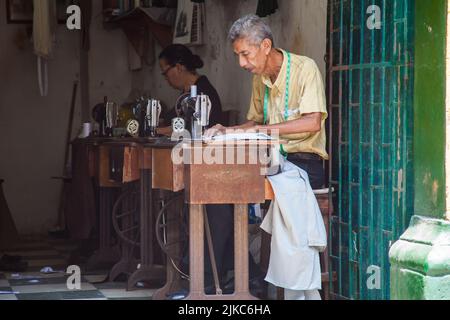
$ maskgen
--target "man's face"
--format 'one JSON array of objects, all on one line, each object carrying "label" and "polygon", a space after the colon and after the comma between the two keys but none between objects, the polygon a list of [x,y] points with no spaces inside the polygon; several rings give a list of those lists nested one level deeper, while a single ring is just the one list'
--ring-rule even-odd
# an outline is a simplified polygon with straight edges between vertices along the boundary
[{"label": "man's face", "polygon": [[236,40],[233,44],[233,48],[235,53],[238,57],[240,66],[244,69],[254,74],[261,75],[263,74],[265,69],[267,60],[267,56],[270,51],[270,40],[264,40],[259,46],[251,43],[244,38]]}]

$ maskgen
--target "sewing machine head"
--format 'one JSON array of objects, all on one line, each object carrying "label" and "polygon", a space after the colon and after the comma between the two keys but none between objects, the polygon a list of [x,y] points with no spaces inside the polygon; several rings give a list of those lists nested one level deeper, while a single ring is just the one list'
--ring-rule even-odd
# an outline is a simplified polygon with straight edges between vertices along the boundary
[{"label": "sewing machine head", "polygon": [[147,102],[147,104],[145,116],[145,124],[144,122],[145,127],[144,131],[146,137],[155,137],[157,134],[157,129],[159,125],[160,118],[161,112],[162,110],[160,100],[150,99]]},{"label": "sewing machine head", "polygon": [[193,119],[192,140],[202,140],[204,132],[208,128],[209,124],[209,119],[212,105],[210,99],[207,95],[202,95],[202,94],[197,97],[195,113],[193,115]]},{"label": "sewing machine head", "polygon": [[[174,132],[179,133],[183,132],[185,130],[189,130],[192,140],[201,140],[205,131],[208,127],[212,104],[208,96],[203,94],[197,95],[197,86],[191,86],[191,93],[182,95],[178,100],[175,108],[177,113],[178,118],[175,118],[172,122],[172,127]],[[184,124],[184,128],[180,127]]]},{"label": "sewing machine head", "polygon": [[117,126],[119,117],[119,107],[116,103],[112,102],[106,102],[106,135],[112,137],[110,136],[114,136],[114,130]]}]

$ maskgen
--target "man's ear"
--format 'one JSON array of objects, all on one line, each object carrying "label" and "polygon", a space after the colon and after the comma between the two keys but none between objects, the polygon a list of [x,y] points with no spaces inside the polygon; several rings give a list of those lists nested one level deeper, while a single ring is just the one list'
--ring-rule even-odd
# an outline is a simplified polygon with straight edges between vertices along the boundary
[{"label": "man's ear", "polygon": [[272,42],[271,40],[266,38],[262,41],[261,46],[265,54],[268,55],[270,52],[272,48]]}]

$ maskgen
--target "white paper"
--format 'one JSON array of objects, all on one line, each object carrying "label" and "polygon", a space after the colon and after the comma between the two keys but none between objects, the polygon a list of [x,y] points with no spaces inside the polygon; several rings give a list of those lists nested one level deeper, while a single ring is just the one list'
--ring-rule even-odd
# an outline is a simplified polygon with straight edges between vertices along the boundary
[{"label": "white paper", "polygon": [[255,140],[261,141],[259,140],[270,141],[274,139],[270,136],[264,133],[232,133],[230,134],[221,135],[217,136],[213,136],[210,141],[217,142],[236,141]]}]

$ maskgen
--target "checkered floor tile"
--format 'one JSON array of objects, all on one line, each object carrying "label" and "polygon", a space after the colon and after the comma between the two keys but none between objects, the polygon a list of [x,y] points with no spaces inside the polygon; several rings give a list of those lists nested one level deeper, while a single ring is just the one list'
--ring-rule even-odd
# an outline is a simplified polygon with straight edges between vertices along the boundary
[{"label": "checkered floor tile", "polygon": [[[30,239],[4,253],[10,255],[22,257],[24,261],[27,261],[29,266],[26,272],[20,272],[12,273],[0,271],[0,300],[151,300],[155,289],[141,289],[130,292],[126,291],[126,282],[117,282],[89,283],[99,281],[94,279],[105,279],[107,274],[104,270],[96,272],[91,271],[81,278],[81,290],[70,290],[67,285],[69,275],[64,272],[68,266],[67,259],[72,251],[76,249],[78,245],[66,241],[56,240],[42,240]],[[51,274],[46,274],[39,272],[45,267],[50,267],[56,272]]]}]

